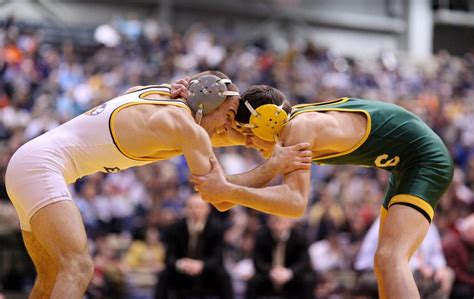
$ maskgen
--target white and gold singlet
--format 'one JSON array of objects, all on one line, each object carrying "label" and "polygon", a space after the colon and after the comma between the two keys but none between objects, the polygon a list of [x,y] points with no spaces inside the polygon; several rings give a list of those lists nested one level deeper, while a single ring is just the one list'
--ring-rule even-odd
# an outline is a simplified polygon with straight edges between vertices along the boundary
[{"label": "white and gold singlet", "polygon": [[[169,99],[170,91],[170,85],[156,85],[154,86],[147,86],[107,101],[83,114],[28,142],[18,149],[11,159],[8,166],[5,180],[8,193],[19,215],[22,230],[31,230],[29,222],[32,215],[41,208],[51,203],[63,200],[72,200],[66,185],[74,182],[79,178],[98,172],[105,172],[110,173],[136,166],[147,164],[157,160],[133,157],[125,153],[115,138],[114,123],[114,117],[122,109],[135,105],[146,104],[178,106],[190,110],[184,99]],[[153,94],[163,95],[160,99],[145,99],[146,96]]]}]

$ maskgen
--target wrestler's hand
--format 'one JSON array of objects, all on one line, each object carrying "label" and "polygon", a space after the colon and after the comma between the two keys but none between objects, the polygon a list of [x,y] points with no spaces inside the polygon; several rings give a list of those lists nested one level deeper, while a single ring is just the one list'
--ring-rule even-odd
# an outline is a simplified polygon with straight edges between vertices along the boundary
[{"label": "wrestler's hand", "polygon": [[195,184],[194,189],[199,192],[202,198],[206,201],[212,204],[221,203],[226,201],[223,195],[227,192],[229,184],[226,179],[224,172],[218,163],[214,158],[210,158],[210,162],[212,166],[210,173],[202,176],[191,175],[189,180]]},{"label": "wrestler's hand", "polygon": [[297,170],[308,170],[311,168],[312,158],[312,152],[310,149],[310,143],[300,143],[295,145],[283,147],[279,141],[274,146],[272,155],[269,162],[271,163],[275,163],[280,171],[278,172],[285,174]]},{"label": "wrestler's hand", "polygon": [[188,96],[188,89],[190,78],[191,77],[186,76],[185,78],[177,80],[172,84],[171,85],[171,97],[172,99],[181,98],[187,98]]}]

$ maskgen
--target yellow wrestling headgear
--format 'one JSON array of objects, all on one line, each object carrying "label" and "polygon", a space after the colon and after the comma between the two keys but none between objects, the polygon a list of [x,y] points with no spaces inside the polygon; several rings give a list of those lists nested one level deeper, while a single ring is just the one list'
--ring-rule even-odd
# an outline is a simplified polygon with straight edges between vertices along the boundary
[{"label": "yellow wrestling headgear", "polygon": [[288,114],[283,108],[283,104],[279,106],[272,104],[267,104],[260,106],[255,110],[247,100],[244,103],[251,113],[249,123],[242,126],[250,128],[255,135],[260,138],[267,141],[278,141],[280,137],[281,132],[286,124],[288,119]]}]

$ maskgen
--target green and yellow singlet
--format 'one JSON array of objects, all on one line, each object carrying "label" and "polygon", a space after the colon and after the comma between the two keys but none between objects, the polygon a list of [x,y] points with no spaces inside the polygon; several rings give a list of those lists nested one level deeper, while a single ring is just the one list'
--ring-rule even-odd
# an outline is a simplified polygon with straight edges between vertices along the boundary
[{"label": "green and yellow singlet", "polygon": [[429,206],[422,202],[411,202],[406,204],[413,205],[422,210],[427,218],[431,220],[434,208],[451,181],[453,173],[453,166],[451,157],[446,147],[438,135],[416,115],[399,106],[385,102],[351,98],[343,98],[332,101],[294,106],[289,121],[302,113],[315,112],[336,111],[362,113],[367,117],[367,132],[358,144],[348,151],[316,158],[313,162],[321,164],[347,164],[381,168],[391,172],[390,185],[384,203],[384,207],[389,208],[391,198],[398,194],[409,194],[420,198],[427,202]]}]

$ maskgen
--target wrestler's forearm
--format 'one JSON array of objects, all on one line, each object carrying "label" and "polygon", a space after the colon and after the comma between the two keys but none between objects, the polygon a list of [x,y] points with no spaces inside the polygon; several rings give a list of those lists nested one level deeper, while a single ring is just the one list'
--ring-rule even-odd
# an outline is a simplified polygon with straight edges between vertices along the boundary
[{"label": "wrestler's forearm", "polygon": [[281,185],[262,188],[250,188],[229,183],[222,197],[226,199],[226,201],[261,211],[267,213],[287,217],[300,217],[303,215],[306,203],[304,197],[299,193],[291,190],[289,186],[285,184]]},{"label": "wrestler's forearm", "polygon": [[269,159],[264,163],[253,169],[245,173],[233,175],[226,176],[227,181],[233,184],[242,186],[258,188],[264,186],[268,183],[279,174],[281,173],[281,168],[273,159]]}]

